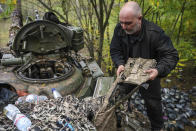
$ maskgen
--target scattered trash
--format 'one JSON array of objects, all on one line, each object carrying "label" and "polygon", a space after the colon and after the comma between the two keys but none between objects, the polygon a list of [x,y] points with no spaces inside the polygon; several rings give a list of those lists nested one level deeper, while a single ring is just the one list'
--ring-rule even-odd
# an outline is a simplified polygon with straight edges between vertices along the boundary
[{"label": "scattered trash", "polygon": [[[25,103],[19,104],[17,105],[18,109],[30,119],[32,123],[32,127],[37,126],[42,130],[60,130],[66,127],[59,127],[56,123],[57,121],[61,121],[65,124],[63,121],[66,120],[69,124],[65,126],[69,126],[71,125],[75,131],[79,130],[82,131],[86,131],[88,130],[95,131],[96,129],[92,122],[87,118],[91,116],[90,113],[94,114],[98,109],[102,102],[102,98],[92,98],[92,97],[79,100],[79,99],[73,96],[69,95],[62,98],[54,99],[50,99],[46,100],[39,104],[29,103]],[[1,118],[0,116],[0,127],[5,130],[11,130],[17,129],[13,126],[9,126],[12,125],[11,121],[6,118],[3,114]],[[71,119],[69,120],[69,122],[67,118]]]},{"label": "scattered trash", "polygon": [[7,102],[8,101],[12,98],[18,95],[14,92],[6,88],[1,88],[0,93],[0,99]]},{"label": "scattered trash", "polygon": [[[31,120],[32,124],[32,131],[47,130],[59,130],[63,131],[70,130],[79,130],[83,131],[88,130],[97,130],[93,124],[93,119],[95,114],[103,103],[104,97],[100,97],[96,98],[89,97],[81,100],[73,96],[69,95],[63,98],[53,99],[49,99],[44,101],[40,104],[30,103],[22,103],[17,105],[19,110],[18,112],[16,109],[12,107],[10,108],[19,114],[20,111],[25,115]],[[182,91],[177,90],[177,88],[172,88],[170,89],[166,88],[162,88],[162,94],[163,106],[164,116],[163,116],[165,128],[169,130],[173,129],[178,130],[184,130],[186,125],[196,128],[196,124],[195,120],[188,119],[196,116],[195,111],[191,109],[190,104],[189,94]],[[137,92],[132,95],[130,104],[134,110],[131,111],[131,113],[127,111],[128,106],[126,102],[122,105],[125,109],[120,109],[124,125],[133,126],[137,129],[144,127],[148,125],[146,109],[144,105],[144,101],[141,97],[141,95]],[[17,128],[13,125],[9,119],[8,120],[3,114],[0,118],[0,129],[10,131]],[[12,118],[15,114],[13,113],[10,118]],[[22,117],[27,117],[20,115],[18,115]],[[37,126],[39,128],[34,128]]]},{"label": "scattered trash", "polygon": [[29,131],[30,127],[31,127],[31,123],[30,119],[29,119],[23,114],[19,114],[21,113],[17,114],[16,115],[16,116],[14,120],[14,124],[17,128],[18,130],[23,131]]},{"label": "scattered trash", "polygon": [[52,88],[52,92],[55,99],[62,98],[61,94],[54,88]]},{"label": "scattered trash", "polygon": [[18,90],[16,91],[19,97],[23,96],[27,96],[28,95],[27,91],[23,90]]},{"label": "scattered trash", "polygon": [[9,104],[14,103],[18,97],[17,93],[6,88],[0,88],[0,106],[1,104],[0,109],[2,111],[4,107],[5,106]]},{"label": "scattered trash", "polygon": [[17,101],[15,102],[16,106],[18,104],[25,103],[26,101],[26,96],[20,96],[22,97],[18,97]]},{"label": "scattered trash", "polygon": [[15,103],[16,105],[19,104],[27,102],[32,103],[38,104],[39,103],[44,101],[48,99],[46,96],[39,96],[35,94],[30,94],[26,96],[19,97]]},{"label": "scattered trash", "polygon": [[3,111],[6,116],[11,120],[13,121],[15,116],[17,115],[15,114],[21,113],[19,109],[15,106],[12,104],[8,104],[6,107],[5,106]]},{"label": "scattered trash", "polygon": [[29,119],[23,114],[22,114],[18,108],[12,104],[7,104],[9,105],[4,108],[4,113],[9,119],[13,121],[15,126],[16,126],[18,130],[23,131],[28,131],[30,129],[31,123],[30,119]]},{"label": "scattered trash", "polygon": [[46,96],[39,96],[35,94],[31,94],[26,97],[26,102],[33,103],[37,104],[48,99]]}]

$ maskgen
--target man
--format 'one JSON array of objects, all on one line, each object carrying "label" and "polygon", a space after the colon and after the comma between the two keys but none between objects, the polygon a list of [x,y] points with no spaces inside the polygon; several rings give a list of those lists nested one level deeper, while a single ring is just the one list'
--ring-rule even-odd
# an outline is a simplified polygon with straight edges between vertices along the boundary
[{"label": "man", "polygon": [[[149,59],[156,59],[157,63],[156,68],[147,70],[146,73],[149,73],[150,77],[149,82],[148,80],[149,85],[149,89],[140,88],[140,92],[145,101],[145,103],[147,110],[147,114],[151,123],[152,130],[161,130],[163,127],[162,111],[161,94],[160,78],[168,75],[172,69],[174,69],[177,63],[178,59],[178,54],[175,48],[174,48],[170,39],[164,32],[161,28],[153,23],[149,22],[142,17],[141,9],[136,2],[131,1],[126,3],[121,9],[119,15],[119,21],[121,22],[116,25],[110,47],[110,52],[112,60],[117,68],[117,76],[124,70],[124,66],[129,57],[135,58],[139,57]],[[133,86],[129,85],[129,90]]]}]

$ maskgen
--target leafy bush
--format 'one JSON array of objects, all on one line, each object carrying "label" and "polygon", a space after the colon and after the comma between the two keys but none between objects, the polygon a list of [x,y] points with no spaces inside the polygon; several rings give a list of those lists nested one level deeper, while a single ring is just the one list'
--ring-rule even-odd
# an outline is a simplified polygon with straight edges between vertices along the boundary
[{"label": "leafy bush", "polygon": [[15,8],[16,2],[15,0],[6,0],[4,4],[5,4],[6,8],[4,10],[0,15],[0,18],[5,18],[10,17],[11,14],[14,8]]}]

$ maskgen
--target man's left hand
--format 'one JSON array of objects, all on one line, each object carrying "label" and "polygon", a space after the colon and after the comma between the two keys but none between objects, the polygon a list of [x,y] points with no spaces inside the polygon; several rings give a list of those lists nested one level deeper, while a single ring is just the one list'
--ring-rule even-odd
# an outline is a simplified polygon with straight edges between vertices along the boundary
[{"label": "man's left hand", "polygon": [[156,69],[151,69],[144,71],[150,75],[149,80],[154,80],[158,75],[158,70]]}]

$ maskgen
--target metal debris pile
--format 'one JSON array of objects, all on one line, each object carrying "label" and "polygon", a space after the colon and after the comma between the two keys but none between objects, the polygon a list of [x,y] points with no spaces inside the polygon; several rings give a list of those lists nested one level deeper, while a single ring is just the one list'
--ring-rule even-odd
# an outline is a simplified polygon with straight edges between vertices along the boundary
[{"label": "metal debris pile", "polygon": [[[42,130],[49,130],[54,131],[59,130],[57,131],[69,130],[68,127],[63,126],[58,123],[60,122],[67,121],[74,129],[75,131],[79,130],[84,131],[90,130],[92,131],[97,129],[94,126],[91,121],[93,119],[94,111],[95,113],[98,109],[101,103],[103,98],[100,97],[95,99],[91,98],[87,98],[80,100],[77,98],[70,95],[67,96],[59,99],[53,99],[47,100],[41,103],[36,105],[34,104],[28,103],[17,105],[17,106],[21,112],[22,113],[24,114],[31,120],[32,124],[32,128],[37,127],[39,127],[41,131]],[[7,130],[7,131],[11,130],[15,130],[16,128],[13,124],[5,115],[1,115],[0,122],[0,130]]]},{"label": "metal debris pile", "polygon": [[[22,113],[26,115],[30,119],[32,123],[32,128],[38,127],[41,130],[46,131],[44,130],[59,131],[65,131],[70,129],[64,126],[66,120],[69,124],[76,130],[74,131],[81,130],[97,130],[93,124],[93,119],[95,114],[103,103],[104,97],[100,97],[96,98],[88,97],[84,99],[79,99],[71,95],[66,96],[66,97],[58,99],[50,99],[38,104],[27,103],[16,105]],[[189,94],[182,91],[180,91],[175,88],[167,89],[169,88],[163,88],[162,91],[163,108],[165,124],[165,128],[169,130],[174,129],[184,130],[186,125],[196,127],[196,121],[189,119],[196,116],[196,112],[190,108],[190,104],[191,100],[189,98]],[[132,113],[128,111],[128,101],[124,102],[117,110],[118,114],[122,117],[121,123],[124,128],[125,129],[135,128],[135,130],[140,129],[149,129],[150,125],[146,115],[147,115],[145,106],[144,105],[144,101],[141,96],[137,91],[131,98]],[[4,130],[9,131],[17,130],[12,121],[10,120],[0,111],[0,130]],[[65,122],[62,124],[58,123],[60,122]]]},{"label": "metal debris pile", "polygon": [[[73,96],[69,95],[65,97],[57,99],[50,99],[38,104],[26,103],[16,105],[20,111],[24,114],[30,119],[32,123],[31,127],[32,131],[40,131],[38,130],[47,131],[65,131],[70,130],[69,128],[64,126],[61,124],[58,123],[61,122],[65,125],[65,121],[69,123],[74,129],[76,131],[80,130],[81,131],[96,130],[95,126],[93,125],[93,121],[95,114],[103,103],[104,97],[100,97],[96,98],[88,97],[84,99],[79,99]],[[132,112],[127,111],[128,107],[127,102],[126,102],[121,105],[124,108],[121,108],[120,113],[122,117],[122,124],[125,128],[130,129],[134,128],[137,129],[144,129],[148,127],[149,129],[149,122],[143,114],[136,110],[132,110]],[[0,119],[0,130],[4,130],[9,131],[17,130],[12,121],[10,120],[0,111],[1,116]],[[32,130],[35,129],[37,130]]]},{"label": "metal debris pile", "polygon": [[[184,130],[185,126],[189,126],[196,127],[196,122],[195,120],[191,120],[188,118],[191,118],[196,117],[196,113],[195,111],[191,109],[190,103],[191,101],[189,98],[189,94],[188,94],[185,92],[177,90],[177,88],[170,88],[172,89],[167,88],[163,88],[162,90],[162,94],[163,110],[164,114],[163,118],[165,122],[164,121],[165,128],[169,130],[172,129]],[[147,115],[145,106],[144,105],[144,101],[141,97],[141,96],[137,91],[131,98],[131,105],[133,105],[138,111],[142,112],[145,116]]]}]

